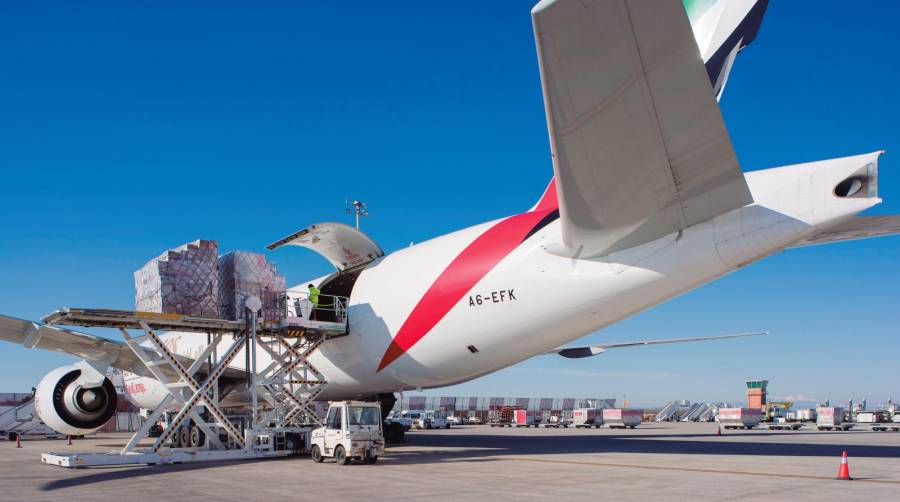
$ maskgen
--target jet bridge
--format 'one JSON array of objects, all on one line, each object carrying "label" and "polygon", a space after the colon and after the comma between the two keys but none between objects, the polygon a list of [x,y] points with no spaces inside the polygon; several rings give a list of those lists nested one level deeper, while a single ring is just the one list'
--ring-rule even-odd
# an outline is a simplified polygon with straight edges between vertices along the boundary
[{"label": "jet bridge", "polygon": [[[162,313],[100,309],[64,308],[47,315],[42,321],[51,325],[112,328],[120,331],[128,347],[149,375],[164,384],[168,394],[121,450],[104,453],[46,453],[41,456],[44,463],[66,467],[79,467],[103,465],[148,464],[283,457],[309,450],[312,429],[322,424],[312,405],[328,383],[308,359],[326,340],[347,334],[346,297],[335,297],[330,305],[314,304],[304,314],[283,302],[285,316],[277,321],[262,323],[258,315],[262,303],[256,298],[247,299],[247,322]],[[219,406],[220,379],[228,372],[233,376],[235,368],[231,364],[242,348],[249,359],[246,375],[250,404],[246,419],[237,423]],[[169,350],[159,335],[164,330],[209,337],[206,349],[191,362]],[[206,436],[202,448],[173,448],[171,439],[189,420]],[[174,405],[177,410],[164,431],[149,448],[138,448],[138,442],[149,437],[150,428]],[[268,354],[272,360],[264,367],[256,365],[261,352]],[[316,310],[328,311],[327,320],[317,321]],[[221,351],[223,340],[232,341]]]}]

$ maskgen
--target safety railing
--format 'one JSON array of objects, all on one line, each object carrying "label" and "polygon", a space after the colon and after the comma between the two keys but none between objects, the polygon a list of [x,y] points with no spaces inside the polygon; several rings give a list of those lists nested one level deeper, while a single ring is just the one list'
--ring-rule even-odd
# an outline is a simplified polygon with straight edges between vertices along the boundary
[{"label": "safety railing", "polygon": [[279,295],[279,303],[280,307],[287,317],[302,318],[312,321],[346,323],[347,315],[348,297],[324,294],[312,295],[307,291],[288,291]]}]

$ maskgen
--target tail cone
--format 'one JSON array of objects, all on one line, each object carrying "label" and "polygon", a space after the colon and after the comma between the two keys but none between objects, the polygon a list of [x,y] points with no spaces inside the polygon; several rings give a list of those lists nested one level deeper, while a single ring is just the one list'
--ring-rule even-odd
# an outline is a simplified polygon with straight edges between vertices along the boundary
[{"label": "tail cone", "polygon": [[842,457],[838,475],[836,479],[841,480],[853,480],[850,476],[849,470],[849,466],[847,458],[847,453],[848,452],[844,451]]}]

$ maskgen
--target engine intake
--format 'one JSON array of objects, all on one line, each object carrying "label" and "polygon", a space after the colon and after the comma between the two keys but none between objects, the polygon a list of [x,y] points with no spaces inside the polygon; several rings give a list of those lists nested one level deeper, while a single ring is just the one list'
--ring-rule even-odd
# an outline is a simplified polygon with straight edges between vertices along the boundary
[{"label": "engine intake", "polygon": [[117,406],[116,386],[106,377],[100,386],[86,386],[81,383],[82,370],[74,366],[65,366],[52,371],[43,378],[36,388],[35,397],[35,405],[37,413],[47,426],[61,433],[72,435],[81,435],[90,433],[100,428],[115,414]]}]

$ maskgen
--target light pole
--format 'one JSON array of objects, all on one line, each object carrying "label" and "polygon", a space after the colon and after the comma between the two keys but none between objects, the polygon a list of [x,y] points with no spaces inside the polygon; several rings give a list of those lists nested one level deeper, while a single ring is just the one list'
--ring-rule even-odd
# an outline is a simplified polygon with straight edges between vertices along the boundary
[{"label": "light pole", "polygon": [[360,227],[360,216],[368,216],[368,211],[367,204],[361,201],[355,200],[349,205],[352,206],[345,209],[348,214],[355,214],[356,228],[359,229]]}]

